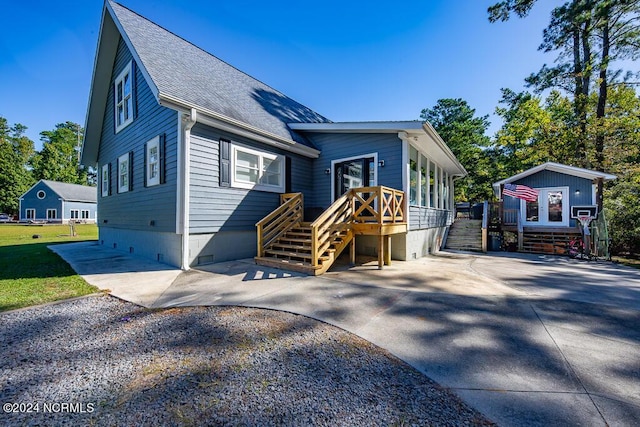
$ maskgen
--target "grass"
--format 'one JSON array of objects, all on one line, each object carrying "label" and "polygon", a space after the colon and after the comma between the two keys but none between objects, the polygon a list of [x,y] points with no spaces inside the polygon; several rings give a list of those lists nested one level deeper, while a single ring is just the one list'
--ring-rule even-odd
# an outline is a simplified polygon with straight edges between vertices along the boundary
[{"label": "grass", "polygon": [[[70,228],[66,225],[0,225],[0,312],[33,305],[76,297],[96,292],[96,288],[89,285],[63,260],[56,254],[49,250],[46,246],[58,243],[96,240],[98,236],[97,226],[92,224],[75,225],[77,236],[69,236]],[[41,237],[33,238],[34,234]]]},{"label": "grass", "polygon": [[627,266],[635,268],[640,269],[640,259],[637,259],[629,257],[617,256],[613,256],[612,259],[614,261]]}]

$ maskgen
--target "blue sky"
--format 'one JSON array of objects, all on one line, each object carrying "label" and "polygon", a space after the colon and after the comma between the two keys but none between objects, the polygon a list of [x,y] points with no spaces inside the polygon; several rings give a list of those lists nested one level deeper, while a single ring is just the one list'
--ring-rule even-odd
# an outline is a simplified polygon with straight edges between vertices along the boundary
[{"label": "blue sky", "polygon": [[[488,23],[486,9],[497,0],[349,1],[296,2],[292,1],[247,1],[219,2],[207,0],[121,0],[120,3],[335,121],[418,120],[421,109],[434,106],[439,98],[464,98],[480,115],[491,114],[491,134],[499,128],[500,121],[493,113],[500,97],[500,88],[523,89],[523,78],[555,58],[537,51],[551,9],[562,1],[540,0],[528,18],[493,24]],[[67,120],[84,124],[103,2],[98,0],[23,1],[3,2],[0,20],[0,114],[12,124],[21,123],[29,127],[27,134],[40,149],[39,133]]]}]

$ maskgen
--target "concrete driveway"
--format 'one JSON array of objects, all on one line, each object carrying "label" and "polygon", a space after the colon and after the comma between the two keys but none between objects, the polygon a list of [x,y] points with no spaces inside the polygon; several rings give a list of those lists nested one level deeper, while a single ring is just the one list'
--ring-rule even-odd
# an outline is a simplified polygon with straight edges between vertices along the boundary
[{"label": "concrete driveway", "polygon": [[411,262],[397,262],[381,271],[370,265],[351,268],[340,266],[321,277],[311,277],[258,266],[247,260],[212,265],[185,273],[125,255],[92,243],[77,243],[51,247],[91,283],[120,297],[148,307],[165,307],[199,305],[238,305],[283,310],[309,316],[346,329],[388,350],[442,385],[453,390],[465,400],[501,425],[637,425],[640,418],[640,271],[607,263],[589,263],[562,258],[532,255],[443,253]]}]

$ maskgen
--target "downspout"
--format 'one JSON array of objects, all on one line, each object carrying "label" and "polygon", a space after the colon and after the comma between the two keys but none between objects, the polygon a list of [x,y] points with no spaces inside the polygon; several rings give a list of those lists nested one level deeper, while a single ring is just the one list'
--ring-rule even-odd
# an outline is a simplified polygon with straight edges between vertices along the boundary
[{"label": "downspout", "polygon": [[182,253],[181,268],[184,272],[190,269],[189,257],[190,253],[189,248],[189,230],[190,226],[189,222],[190,202],[190,146],[191,130],[196,122],[197,116],[196,109],[192,108],[189,115],[183,115],[183,131],[182,164],[182,244]]}]

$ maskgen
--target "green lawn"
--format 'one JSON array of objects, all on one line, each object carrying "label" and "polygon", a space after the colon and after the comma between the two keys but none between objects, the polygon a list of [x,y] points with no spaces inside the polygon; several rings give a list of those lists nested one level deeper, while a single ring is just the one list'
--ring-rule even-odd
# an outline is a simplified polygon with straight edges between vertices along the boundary
[{"label": "green lawn", "polygon": [[[46,247],[56,243],[96,240],[98,236],[97,226],[88,224],[76,225],[76,237],[70,236],[70,228],[66,225],[24,225],[2,224],[0,228],[0,311],[4,311],[89,294],[98,290],[89,285],[62,259]],[[39,234],[39,238],[32,237]]]}]

